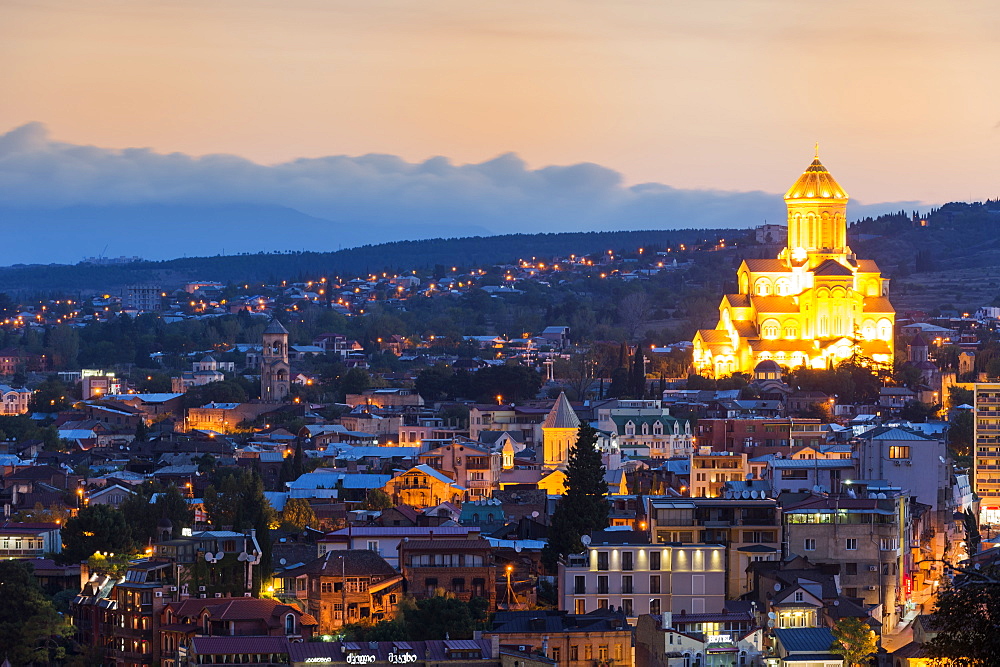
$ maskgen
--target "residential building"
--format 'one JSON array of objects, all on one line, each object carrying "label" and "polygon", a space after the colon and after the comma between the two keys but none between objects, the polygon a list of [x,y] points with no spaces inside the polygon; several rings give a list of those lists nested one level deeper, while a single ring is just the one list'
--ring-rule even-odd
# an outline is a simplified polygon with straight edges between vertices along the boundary
[{"label": "residential building", "polygon": [[162,309],[162,304],[163,294],[160,287],[156,285],[144,285],[136,284],[124,287],[122,291],[122,308],[125,310],[132,310],[140,312],[155,312]]},{"label": "residential building", "polygon": [[689,420],[671,417],[668,410],[657,400],[616,400],[597,408],[597,427],[602,430],[611,432],[618,436],[619,445],[622,451],[630,455],[646,458],[670,458],[678,456],[687,456],[692,452],[693,438],[692,428]]},{"label": "residential building", "polygon": [[796,628],[776,629],[771,632],[774,638],[774,654],[778,659],[776,663],[779,667],[843,667],[845,663],[842,656],[829,650],[835,639],[830,628],[822,627],[820,628]]},{"label": "residential building", "polygon": [[5,521],[0,526],[0,560],[30,558],[41,558],[48,554],[62,553],[61,526],[57,523],[36,523]]},{"label": "residential building", "polygon": [[408,586],[408,593],[417,598],[435,597],[441,589],[466,602],[474,597],[487,600],[489,609],[496,609],[496,569],[490,542],[477,536],[465,539],[436,539],[409,540],[400,545],[400,555],[401,569]]},{"label": "residential building", "polygon": [[843,459],[809,459],[771,458],[767,463],[766,478],[770,481],[773,493],[777,496],[786,491],[797,492],[808,492],[819,491],[837,493],[841,492],[843,483],[856,477],[856,463],[853,458]]},{"label": "residential building", "polygon": [[652,540],[655,544],[671,544],[678,543],[686,545],[717,544],[724,550],[725,592],[730,599],[748,593],[751,587],[746,568],[753,562],[779,559],[781,522],[779,505],[767,492],[755,490],[743,497],[701,498],[675,498],[647,497],[647,512]]},{"label": "residential building", "polygon": [[516,647],[520,652],[540,653],[553,661],[560,667],[592,667],[597,664],[613,667],[630,667],[634,664],[632,646],[632,631],[625,618],[619,613],[604,609],[598,609],[586,614],[573,614],[565,611],[543,610],[519,611],[498,611],[493,618],[493,627],[483,635],[503,646]]},{"label": "residential building", "polygon": [[950,479],[952,467],[949,461],[949,451],[945,438],[928,436],[915,430],[901,427],[878,427],[860,434],[856,440],[858,460],[858,475],[861,479],[884,480],[907,491],[916,501],[929,505],[935,512],[952,506]]},{"label": "residential building", "polygon": [[344,625],[346,608],[346,623],[362,623],[389,620],[395,617],[397,604],[403,595],[403,576],[398,573],[374,550],[351,550],[328,551],[321,557],[309,563],[286,570],[280,576],[284,586],[280,593],[285,598],[293,597],[304,601],[306,610],[318,621],[318,634],[334,634]]},{"label": "residential building", "polygon": [[752,457],[778,453],[787,453],[790,448],[805,446],[818,447],[826,442],[825,426],[817,419],[746,417],[741,418],[707,419],[699,420],[697,426],[697,440],[700,446],[709,446],[716,451],[727,451],[747,454]]},{"label": "residential building", "polygon": [[741,610],[730,610],[728,606],[720,612],[712,614],[674,614],[667,612],[657,615],[646,615],[639,617],[636,629],[636,667],[689,667],[696,664],[706,667],[729,667],[733,665],[755,665],[761,663],[764,635],[763,629],[759,627],[752,613]]},{"label": "residential building", "polygon": [[430,450],[420,455],[420,462],[446,474],[467,490],[468,499],[472,500],[491,496],[493,490],[498,488],[502,469],[502,453],[485,449],[477,443],[454,438],[450,443]]},{"label": "residential building", "polygon": [[17,388],[4,384],[0,384],[0,414],[7,416],[17,415],[27,413],[29,408],[29,403],[32,395],[31,391],[23,387]]},{"label": "residential building", "polygon": [[639,615],[664,611],[701,613],[721,611],[725,595],[725,548],[721,545],[691,544],[653,544],[646,533],[627,530],[606,530],[592,534],[584,553],[569,555],[558,567],[559,604],[561,609],[580,615],[596,609],[617,609],[633,624]]},{"label": "residential building", "polygon": [[700,447],[689,455],[690,465],[689,495],[693,498],[710,498],[721,497],[725,482],[746,481],[751,471],[746,454],[736,454],[732,452],[716,452],[707,447]]},{"label": "residential building", "polygon": [[[158,636],[160,663],[163,667],[178,667],[194,664],[206,664],[195,657],[206,647],[200,640],[206,638],[219,639],[242,644],[245,649],[263,640],[281,640],[293,642],[308,642],[316,631],[317,621],[310,614],[302,612],[297,606],[285,604],[277,600],[241,597],[204,599],[194,598],[165,604],[159,613]],[[260,659],[242,664],[261,664]],[[265,654],[277,651],[261,650]],[[216,646],[224,645],[219,641]]]},{"label": "residential building", "polygon": [[980,522],[992,525],[1000,525],[1000,383],[976,383],[974,395],[975,418],[973,452],[973,489],[980,500]]},{"label": "residential building", "polygon": [[410,526],[361,526],[345,528],[331,532],[317,541],[318,555],[323,556],[329,551],[368,549],[375,552],[383,558],[398,572],[401,568],[399,557],[399,548],[403,540],[442,539],[472,539],[479,536],[479,529],[471,526],[428,526],[424,527]]},{"label": "residential building", "polygon": [[468,490],[454,479],[426,464],[420,464],[393,477],[385,484],[384,491],[397,503],[406,504],[418,509],[434,506],[446,501],[460,505]]},{"label": "residential building", "polygon": [[852,497],[845,495],[810,496],[805,500],[786,506],[783,511],[785,557],[795,554],[805,556],[815,563],[839,565],[840,581],[844,595],[851,598],[859,598],[874,609],[872,616],[889,628],[894,628],[900,619],[907,596],[903,580],[906,570],[904,556],[910,538],[909,497],[900,493],[870,493],[875,497]]}]

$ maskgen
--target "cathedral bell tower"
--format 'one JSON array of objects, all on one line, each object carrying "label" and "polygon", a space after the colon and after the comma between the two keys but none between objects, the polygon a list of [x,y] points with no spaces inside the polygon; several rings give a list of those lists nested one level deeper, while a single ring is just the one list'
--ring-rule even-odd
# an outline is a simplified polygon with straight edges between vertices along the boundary
[{"label": "cathedral bell tower", "polygon": [[809,264],[816,266],[832,256],[845,256],[851,252],[847,244],[847,231],[846,212],[849,196],[820,161],[817,150],[814,160],[784,196],[788,215],[788,241],[787,250],[793,263],[801,264],[809,256],[821,256]]},{"label": "cathedral bell tower", "polygon": [[266,402],[280,402],[285,400],[290,392],[290,369],[288,361],[288,342],[289,332],[274,318],[263,333],[263,345],[261,365],[261,399]]}]

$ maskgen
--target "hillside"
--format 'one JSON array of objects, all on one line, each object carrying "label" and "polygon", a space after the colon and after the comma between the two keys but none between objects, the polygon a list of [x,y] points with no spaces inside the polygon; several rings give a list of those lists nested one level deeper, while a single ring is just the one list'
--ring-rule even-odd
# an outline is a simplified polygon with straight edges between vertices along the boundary
[{"label": "hillside", "polygon": [[519,258],[565,256],[572,253],[584,255],[603,252],[609,249],[663,248],[671,244],[696,242],[701,239],[715,239],[720,234],[734,234],[733,230],[699,230],[660,230],[509,235],[404,241],[358,247],[332,252],[293,252],[247,254],[206,257],[188,257],[160,262],[139,262],[122,265],[100,266],[88,264],[68,265],[24,265],[0,268],[0,291],[18,294],[53,291],[71,291],[83,294],[116,290],[127,284],[144,283],[173,287],[188,281],[249,282],[277,282],[317,276],[347,276],[386,271],[398,272],[433,267],[437,265],[482,266],[515,261]]}]

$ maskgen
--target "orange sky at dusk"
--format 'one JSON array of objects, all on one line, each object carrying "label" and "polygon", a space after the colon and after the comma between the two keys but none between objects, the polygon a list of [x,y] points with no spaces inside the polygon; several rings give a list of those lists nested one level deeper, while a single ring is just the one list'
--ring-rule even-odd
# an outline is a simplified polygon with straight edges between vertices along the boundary
[{"label": "orange sky at dusk", "polygon": [[391,153],[412,161],[442,154],[461,164],[515,151],[533,167],[591,161],[622,172],[629,183],[655,181],[681,188],[783,191],[807,163],[818,140],[824,161],[854,199],[869,202],[904,200],[935,202],[1000,197],[994,166],[1000,143],[1000,91],[995,84],[1000,57],[1000,4],[995,2],[895,1],[794,2],[786,0],[218,0],[8,0],[0,5],[0,133],[33,120],[47,124],[56,140],[116,148],[148,146],[160,152],[233,153],[267,164],[307,156]]}]

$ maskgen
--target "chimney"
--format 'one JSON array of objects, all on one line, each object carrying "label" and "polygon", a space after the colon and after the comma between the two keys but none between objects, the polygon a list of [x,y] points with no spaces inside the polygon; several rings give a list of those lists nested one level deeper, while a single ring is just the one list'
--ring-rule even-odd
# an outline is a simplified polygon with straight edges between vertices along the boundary
[{"label": "chimney", "polygon": [[544,656],[548,657],[549,647],[549,638],[547,635],[542,637],[542,649],[541,651]]},{"label": "chimney", "polygon": [[495,660],[499,659],[500,643],[500,638],[498,634],[493,634],[489,636],[491,648],[491,658]]},{"label": "chimney", "polygon": [[664,611],[662,614],[662,629],[667,630],[672,628],[672,611]]}]

